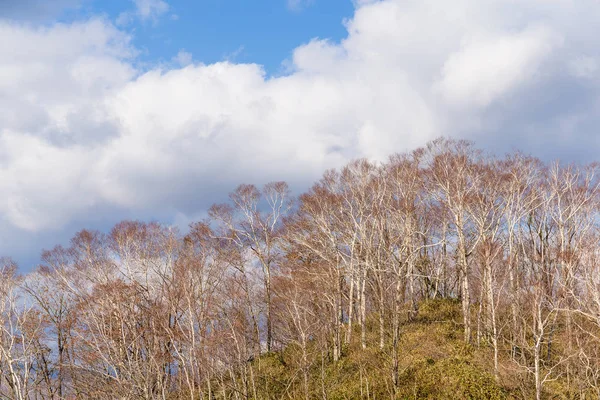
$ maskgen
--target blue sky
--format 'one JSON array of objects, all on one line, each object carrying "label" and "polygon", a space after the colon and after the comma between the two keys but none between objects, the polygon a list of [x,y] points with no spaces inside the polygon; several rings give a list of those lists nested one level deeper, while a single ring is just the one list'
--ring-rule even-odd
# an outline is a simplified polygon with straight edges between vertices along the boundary
[{"label": "blue sky", "polygon": [[[43,17],[34,16],[34,20],[52,23],[58,21],[66,23],[101,15],[115,22],[118,26],[131,33],[133,45],[140,51],[138,59],[140,65],[170,62],[181,50],[190,53],[197,62],[212,63],[224,60],[262,64],[268,74],[277,75],[286,72],[285,61],[296,46],[313,38],[325,38],[338,41],[345,37],[346,30],[342,21],[352,16],[354,8],[351,0],[316,1],[312,0],[270,0],[260,1],[238,0],[205,0],[199,1],[177,0],[158,2],[167,5],[145,19],[136,15],[136,5],[133,1],[121,0],[84,0],[80,2],[63,0],[53,11],[48,10]],[[19,10],[19,19],[28,20],[28,10]],[[27,8],[40,7],[41,0]],[[19,0],[1,0],[7,2]]]},{"label": "blue sky", "polygon": [[14,257],[25,272],[35,267],[42,249],[67,243],[74,233],[84,228],[106,231],[122,219],[156,220],[185,230],[189,223],[204,217],[210,204],[224,200],[238,184],[286,180],[298,193],[320,177],[325,169],[338,167],[357,157],[384,161],[391,153],[411,150],[441,135],[474,140],[481,148],[500,154],[515,148],[546,160],[587,161],[598,159],[600,114],[600,9],[596,0],[457,0],[449,3],[436,0],[277,0],[263,1],[223,0],[53,0],[0,0],[0,193],[0,254]]},{"label": "blue sky", "polygon": [[286,2],[281,0],[259,1],[237,0],[233,1],[210,0],[206,1],[172,1],[172,14],[155,24],[137,24],[134,43],[143,51],[143,59],[151,61],[157,58],[168,60],[182,49],[191,53],[195,59],[204,63],[211,63],[225,59],[240,62],[252,62],[264,65],[268,73],[274,74],[280,73],[282,60],[287,59],[295,47],[313,37],[328,38],[339,40],[346,34],[342,20],[351,16],[353,11],[351,0],[339,0],[316,2],[297,9],[290,9]]}]

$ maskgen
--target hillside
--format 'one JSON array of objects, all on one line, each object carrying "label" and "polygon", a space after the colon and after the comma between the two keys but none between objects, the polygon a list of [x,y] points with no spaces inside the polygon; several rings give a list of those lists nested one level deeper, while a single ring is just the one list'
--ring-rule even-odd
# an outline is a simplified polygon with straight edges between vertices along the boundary
[{"label": "hillside", "polygon": [[[399,381],[397,387],[393,385],[391,372],[393,367],[390,345],[381,350],[377,346],[378,339],[374,319],[368,321],[367,338],[370,347],[361,350],[359,340],[343,348],[342,357],[337,363],[333,363],[329,354],[321,354],[309,345],[307,369],[307,386],[303,379],[302,353],[298,347],[290,346],[283,350],[271,353],[249,363],[247,389],[249,398],[268,399],[326,399],[330,400],[363,399],[515,399],[535,397],[535,387],[531,385],[526,372],[509,360],[503,360],[501,367],[502,373],[496,381],[493,374],[493,352],[489,345],[466,345],[462,339],[460,304],[454,300],[431,300],[420,304],[418,316],[412,321],[405,320],[402,324],[399,347]],[[214,381],[214,398],[244,398],[244,382],[226,379],[221,382]],[[569,398],[555,389],[544,393],[551,398]],[[256,381],[252,389],[251,374]],[[358,339],[358,328],[355,333]]]}]

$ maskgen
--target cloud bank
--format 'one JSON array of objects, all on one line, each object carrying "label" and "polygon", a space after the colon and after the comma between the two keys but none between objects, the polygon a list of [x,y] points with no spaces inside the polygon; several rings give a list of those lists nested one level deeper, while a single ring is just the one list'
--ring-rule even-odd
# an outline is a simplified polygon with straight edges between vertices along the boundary
[{"label": "cloud bank", "polygon": [[[403,0],[356,1],[355,15],[345,22],[348,34],[342,42],[314,39],[293,49],[288,75],[268,77],[260,65],[224,62],[207,65],[196,63],[189,52],[176,66],[141,70],[136,67],[136,53],[128,33],[102,18],[43,27],[0,19],[0,178],[0,252],[11,253],[11,238],[63,230],[91,217],[112,222],[123,215],[153,215],[171,222],[187,221],[240,182],[259,183],[284,178],[300,187],[314,180],[327,168],[339,166],[356,156],[382,160],[391,153],[411,149],[441,135],[470,138],[495,152],[518,148],[538,156],[588,160],[598,155],[600,41],[593,32],[600,23],[600,10],[595,0],[555,0],[407,1]],[[138,1],[140,17],[151,19],[167,11],[160,1]]]}]

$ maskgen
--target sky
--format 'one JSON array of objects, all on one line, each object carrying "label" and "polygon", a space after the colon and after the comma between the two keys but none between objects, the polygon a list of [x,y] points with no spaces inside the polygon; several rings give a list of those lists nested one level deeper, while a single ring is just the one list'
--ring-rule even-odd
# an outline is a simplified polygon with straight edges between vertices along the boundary
[{"label": "sky", "polygon": [[439,136],[472,139],[483,149],[499,154],[516,149],[547,160],[586,162],[598,159],[600,115],[600,3],[594,0],[271,0],[0,0],[0,255],[12,256],[26,272],[39,263],[41,250],[67,243],[74,233],[83,228],[105,231],[122,219],[155,220],[182,228],[203,217],[211,203],[223,201],[240,182],[261,185],[272,180],[287,180],[297,193],[309,187],[326,169],[338,167],[357,157],[384,161],[390,154],[414,149]]}]

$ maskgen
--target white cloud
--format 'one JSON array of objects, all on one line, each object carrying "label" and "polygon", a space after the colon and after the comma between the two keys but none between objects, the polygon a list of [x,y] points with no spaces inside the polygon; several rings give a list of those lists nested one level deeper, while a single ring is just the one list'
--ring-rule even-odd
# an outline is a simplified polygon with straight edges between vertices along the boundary
[{"label": "white cloud", "polygon": [[[116,20],[116,25],[123,26],[130,24],[136,17],[143,21],[150,21],[156,23],[158,19],[170,10],[169,4],[163,0],[132,0],[135,6],[135,11],[125,11],[119,14]],[[170,18],[175,19],[179,18],[174,13]]]},{"label": "white cloud", "polygon": [[169,7],[168,3],[162,0],[133,0],[137,9],[137,13],[142,20],[147,20],[151,19],[153,20],[159,17],[169,11]]},{"label": "white cloud", "polygon": [[534,27],[515,34],[505,34],[494,37],[480,37],[468,38],[460,50],[450,55],[442,68],[442,78],[438,85],[442,95],[451,103],[466,106],[488,106],[495,100],[518,86],[525,84],[531,84],[541,64],[562,41],[548,29],[541,27]]},{"label": "white cloud", "polygon": [[184,67],[192,63],[193,62],[193,58],[192,54],[182,49],[177,54],[173,59],[173,61],[177,63],[179,66]]},{"label": "white cloud", "polygon": [[5,194],[0,202],[0,214],[14,226],[29,230],[47,229],[67,222],[91,205],[101,200],[94,195],[95,183],[87,171],[93,164],[97,149],[102,143],[119,134],[116,119],[106,112],[105,99],[115,90],[132,79],[136,73],[128,61],[135,53],[129,45],[129,37],[102,19],[94,19],[87,22],[33,29],[24,25],[0,22],[0,36],[11,39],[0,42],[0,53],[8,56],[0,62],[0,188]]},{"label": "white cloud", "polygon": [[[136,53],[127,34],[103,19],[40,28],[0,21],[0,156],[0,232],[44,232],[94,217],[109,221],[129,210],[134,215],[151,215],[183,224],[239,183],[285,179],[301,185],[311,182],[327,168],[338,166],[355,157],[382,159],[392,152],[414,148],[439,135],[474,137],[484,146],[503,149],[514,145],[542,156],[553,152],[559,142],[563,151],[581,151],[580,158],[596,156],[598,149],[593,134],[600,119],[598,87],[585,83],[597,73],[599,43],[591,28],[600,24],[600,13],[594,1],[495,0],[442,2],[431,0],[416,1],[358,1],[356,13],[346,24],[349,35],[342,41],[312,40],[294,49],[288,76],[268,77],[260,65],[228,62],[206,65],[196,62],[183,50],[174,59],[180,64],[138,72],[133,65]],[[150,6],[139,13],[151,18],[167,10]],[[580,140],[564,141],[566,132],[581,132]],[[11,249],[0,243],[3,253]]]}]

